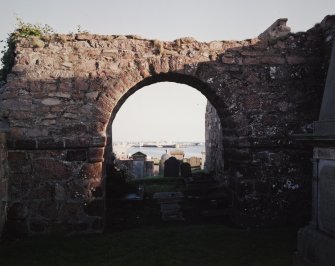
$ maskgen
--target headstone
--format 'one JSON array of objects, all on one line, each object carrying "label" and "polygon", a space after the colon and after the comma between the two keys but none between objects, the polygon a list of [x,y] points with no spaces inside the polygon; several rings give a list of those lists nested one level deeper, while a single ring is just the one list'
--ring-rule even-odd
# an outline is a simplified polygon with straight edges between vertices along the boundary
[{"label": "headstone", "polygon": [[146,161],[145,164],[145,176],[153,176],[154,174],[154,162],[152,161]]},{"label": "headstone", "polygon": [[[314,123],[314,133],[313,137],[315,142],[314,153],[313,196],[313,215],[312,220],[309,225],[299,230],[298,235],[298,244],[296,256],[297,265],[306,265],[329,266],[335,265],[335,178],[335,107],[335,39],[333,42],[332,53],[328,70],[322,103],[319,117],[319,121]],[[334,17],[326,17],[321,24],[326,24],[328,19],[335,27]]]},{"label": "headstone", "polygon": [[166,153],[162,155],[161,158],[160,162],[159,163],[159,174],[163,175],[164,174],[164,170],[165,162],[169,157],[170,159],[170,155]]},{"label": "headstone", "polygon": [[319,214],[318,216],[319,228],[323,231],[331,235],[335,236],[335,161],[329,160],[320,160],[319,167]]},{"label": "headstone", "polygon": [[164,168],[164,177],[178,177],[179,175],[180,162],[174,157],[171,157],[165,161]]},{"label": "headstone", "polygon": [[154,193],[153,198],[154,199],[160,204],[161,217],[163,221],[184,221],[184,219],[180,204],[179,203],[183,201],[184,196],[182,192],[158,192]]},{"label": "headstone", "polygon": [[188,163],[182,163],[180,167],[181,175],[181,176],[185,178],[190,177],[192,176],[191,167],[192,166]]},{"label": "headstone", "polygon": [[147,156],[144,154],[140,152],[139,152],[132,154],[133,162],[133,168],[132,166],[133,171],[133,175],[137,178],[143,178],[145,174],[145,170],[146,158]]},{"label": "headstone", "polygon": [[176,149],[177,150],[171,150],[170,153],[171,156],[176,158],[177,160],[181,161],[183,160],[185,155],[184,151]]},{"label": "headstone", "polygon": [[201,158],[195,157],[194,156],[190,158],[189,161],[190,165],[192,168],[196,168],[199,167],[200,169],[201,163]]},{"label": "headstone", "polygon": [[133,173],[136,178],[142,178],[144,175],[144,163],[146,162],[142,161],[133,161]]}]

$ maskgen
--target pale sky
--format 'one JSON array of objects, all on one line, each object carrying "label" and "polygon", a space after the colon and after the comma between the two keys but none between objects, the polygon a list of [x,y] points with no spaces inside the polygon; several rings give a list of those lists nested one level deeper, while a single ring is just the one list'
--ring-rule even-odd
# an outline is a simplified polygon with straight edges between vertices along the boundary
[{"label": "pale sky", "polygon": [[[0,0],[0,40],[5,40],[7,36],[15,27],[15,19],[18,15],[24,22],[47,24],[54,28],[56,32],[65,33],[76,32],[78,24],[84,30],[99,34],[134,34],[153,39],[172,40],[182,37],[191,36],[200,41],[223,40],[240,40],[256,37],[274,22],[277,18],[288,18],[288,24],[293,32],[305,31],[324,18],[327,14],[335,14],[335,0],[243,0],[116,0],[56,0]],[[167,83],[158,83],[153,85],[143,88],[130,97],[121,108],[116,117],[113,124],[113,140],[185,140],[204,141],[204,114],[206,99],[194,89],[183,85]],[[179,117],[181,111],[191,122],[186,128],[181,128],[181,122],[174,124],[170,121],[163,126],[159,124],[160,120],[166,121],[170,117]],[[177,109],[173,108],[177,93],[178,89],[178,98],[182,100]],[[139,126],[137,119],[130,121],[135,116],[144,118]],[[164,133],[159,133],[160,128],[165,128]],[[193,115],[187,114],[189,109]],[[131,123],[136,127],[130,128]],[[163,100],[157,101],[160,96]]]}]

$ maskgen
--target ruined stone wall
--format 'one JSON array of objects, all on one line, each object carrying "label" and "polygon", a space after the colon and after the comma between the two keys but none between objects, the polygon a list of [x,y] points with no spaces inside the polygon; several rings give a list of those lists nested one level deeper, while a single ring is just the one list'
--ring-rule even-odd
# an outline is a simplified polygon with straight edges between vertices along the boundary
[{"label": "ruined stone wall", "polygon": [[214,107],[208,101],[206,106],[205,121],[205,142],[206,154],[205,169],[215,176],[213,177],[219,181],[227,181],[223,179],[224,166],[223,154],[224,152],[222,138],[222,133],[220,119]]},{"label": "ruined stone wall", "polygon": [[46,36],[41,39],[27,38],[21,39],[16,47],[15,63],[0,94],[1,109],[7,112],[9,125],[8,152],[10,187],[10,214],[29,234],[40,233],[102,230],[104,211],[104,182],[109,176],[104,170],[104,164],[109,164],[112,148],[111,125],[118,110],[130,95],[144,86],[161,81],[171,81],[190,85],[205,95],[216,110],[221,122],[225,169],[228,175],[236,223],[243,225],[264,225],[274,223],[283,223],[296,219],[296,214],[301,215],[305,202],[309,200],[312,148],[294,142],[293,134],[308,132],[318,116],[324,83],[324,29],[318,26],[306,32],[294,34],[287,32],[283,35],[267,39],[263,37],[242,41],[215,41],[208,43],[199,42],[190,37],[168,42],[144,39],[137,36],[104,36],[88,34]]},{"label": "ruined stone wall", "polygon": [[0,238],[3,231],[4,227],[7,217],[7,213],[8,191],[8,167],[7,162],[8,164],[7,155],[7,150],[6,145],[7,147],[6,133],[1,131],[1,128],[0,131]]}]

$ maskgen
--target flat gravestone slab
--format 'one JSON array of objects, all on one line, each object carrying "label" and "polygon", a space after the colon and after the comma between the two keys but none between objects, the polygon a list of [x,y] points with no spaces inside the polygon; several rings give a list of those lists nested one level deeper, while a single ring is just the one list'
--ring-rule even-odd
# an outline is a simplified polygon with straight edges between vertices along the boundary
[{"label": "flat gravestone slab", "polygon": [[319,210],[318,214],[319,222],[319,228],[323,231],[335,236],[335,160],[320,160],[319,167]]},{"label": "flat gravestone slab", "polygon": [[161,212],[172,212],[172,211],[176,212],[180,210],[181,208],[179,204],[175,203],[162,203],[161,205],[160,203],[160,208]]},{"label": "flat gravestone slab", "polygon": [[184,221],[184,218],[182,212],[176,212],[178,213],[170,214],[164,214],[163,212],[162,216],[162,220],[165,221]]},{"label": "flat gravestone slab", "polygon": [[183,200],[184,196],[185,195],[181,192],[157,192],[153,194],[153,199],[157,200],[160,203],[165,203],[180,202]]}]

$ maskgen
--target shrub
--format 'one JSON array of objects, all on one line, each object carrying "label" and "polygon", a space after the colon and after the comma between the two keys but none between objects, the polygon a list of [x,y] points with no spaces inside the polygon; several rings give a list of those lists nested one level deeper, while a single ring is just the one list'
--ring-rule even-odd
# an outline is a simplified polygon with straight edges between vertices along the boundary
[{"label": "shrub", "polygon": [[9,35],[6,41],[5,40],[6,44],[4,50],[0,52],[3,54],[1,61],[4,67],[0,71],[0,81],[6,81],[7,76],[11,69],[14,64],[15,52],[16,45],[17,41],[21,38],[28,38],[35,37],[40,38],[45,35],[53,33],[53,29],[48,25],[44,25],[27,23],[23,22],[21,18],[17,18],[16,29],[11,33]]}]

